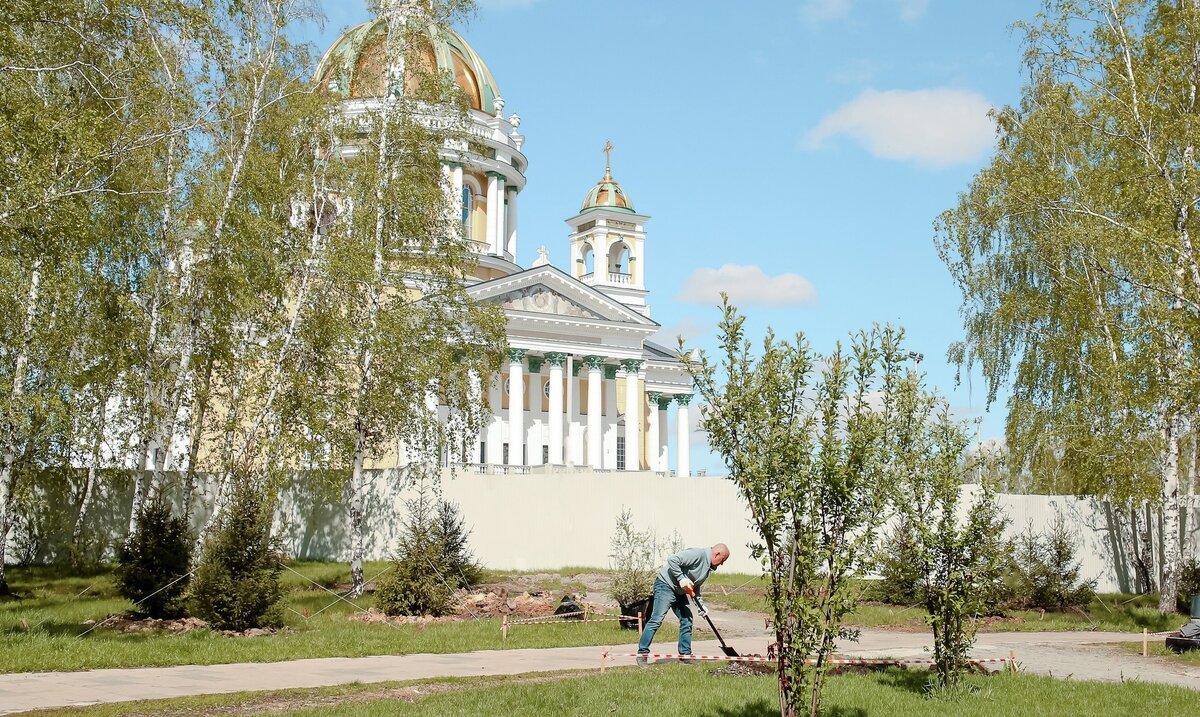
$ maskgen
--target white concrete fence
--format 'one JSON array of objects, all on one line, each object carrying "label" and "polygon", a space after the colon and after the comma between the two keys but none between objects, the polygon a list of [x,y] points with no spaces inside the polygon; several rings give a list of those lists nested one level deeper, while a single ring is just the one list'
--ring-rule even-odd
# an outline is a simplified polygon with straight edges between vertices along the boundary
[{"label": "white concrete fence", "polygon": [[[476,557],[487,567],[504,570],[555,570],[565,567],[606,567],[616,519],[623,510],[630,509],[635,526],[653,530],[665,546],[676,536],[686,547],[726,542],[733,551],[724,571],[759,573],[746,545],[756,540],[747,510],[731,480],[714,477],[674,478],[652,473],[584,472],[536,475],[492,475],[460,472],[452,477],[447,470],[439,483],[442,496],[458,505],[467,525],[471,527],[470,546]],[[1002,495],[998,499],[1011,521],[1006,534],[1010,538],[1029,528],[1043,532],[1059,514],[1079,537],[1083,577],[1097,579],[1100,592],[1131,589],[1131,569],[1123,556],[1131,540],[1125,527],[1097,501],[1066,496]],[[319,507],[297,493],[287,493],[281,506],[285,545],[296,558],[343,559],[348,545],[345,512],[337,505]],[[385,559],[395,544],[405,500],[413,495],[396,474],[378,473],[375,478],[368,510],[370,534],[367,542],[371,559]],[[1188,517],[1190,554],[1195,555],[1200,512],[1192,508]],[[974,494],[976,486],[964,486],[963,490]]]}]

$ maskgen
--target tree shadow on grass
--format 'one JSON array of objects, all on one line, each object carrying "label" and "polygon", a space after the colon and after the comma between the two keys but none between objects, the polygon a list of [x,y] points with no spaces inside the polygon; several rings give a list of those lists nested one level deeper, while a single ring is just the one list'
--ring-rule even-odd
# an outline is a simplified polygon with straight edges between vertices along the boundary
[{"label": "tree shadow on grass", "polygon": [[772,703],[765,699],[760,699],[755,701],[732,707],[724,707],[702,713],[700,717],[772,717],[779,715],[779,707],[777,703]]},{"label": "tree shadow on grass", "polygon": [[930,679],[934,677],[933,673],[927,670],[917,670],[890,668],[882,671],[879,681],[882,685],[922,695],[926,693]]},{"label": "tree shadow on grass", "polygon": [[[702,713],[701,717],[776,717],[779,713],[779,707],[777,703],[771,702],[766,699],[761,699],[738,706],[722,708]],[[861,708],[849,708],[837,706],[824,708],[823,714],[829,717],[867,717],[866,711]]]}]

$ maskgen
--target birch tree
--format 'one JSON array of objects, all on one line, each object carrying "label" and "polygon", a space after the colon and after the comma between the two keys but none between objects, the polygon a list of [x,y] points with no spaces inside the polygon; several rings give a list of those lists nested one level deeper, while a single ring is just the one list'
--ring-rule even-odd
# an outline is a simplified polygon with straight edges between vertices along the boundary
[{"label": "birch tree", "polygon": [[1125,503],[1136,521],[1138,503],[1147,498],[1160,508],[1163,540],[1159,610],[1172,613],[1182,554],[1180,538],[1180,443],[1197,418],[1196,339],[1200,316],[1200,257],[1194,243],[1200,184],[1196,155],[1200,43],[1200,4],[1195,0],[1048,0],[1038,21],[1018,25],[1025,32],[1030,80],[1019,105],[996,112],[999,140],[996,157],[936,225],[939,250],[963,292],[966,339],[950,353],[964,366],[981,366],[993,399],[1000,385],[1013,383],[1007,436],[1016,457],[1027,457],[1049,448],[1087,490]]},{"label": "birch tree", "polygon": [[441,156],[465,132],[466,113],[453,81],[420,61],[427,25],[453,21],[473,4],[457,2],[384,3],[382,13],[386,23],[386,95],[350,127],[338,156],[342,167],[337,201],[341,214],[328,231],[329,248],[318,308],[305,328],[307,360],[329,367],[325,373],[305,372],[325,384],[304,389],[307,394],[326,397],[314,405],[310,434],[327,450],[335,465],[350,465],[343,475],[351,526],[350,558],[354,595],[363,592],[366,527],[364,503],[374,464],[391,459],[411,470],[391,471],[387,475],[434,470],[442,454],[459,455],[463,445],[480,431],[487,410],[471,377],[488,377],[498,370],[505,326],[499,310],[478,305],[467,295],[464,280],[475,264],[452,204]]},{"label": "birch tree", "polygon": [[17,0],[0,9],[0,154],[6,158],[0,170],[0,271],[6,280],[0,301],[6,317],[0,320],[0,488],[0,591],[6,589],[3,569],[15,485],[20,470],[51,458],[44,451],[62,449],[47,438],[71,431],[44,423],[55,400],[61,402],[72,386],[70,363],[81,357],[74,327],[82,309],[77,303],[89,278],[99,278],[110,265],[92,260],[109,256],[104,245],[116,236],[102,219],[112,201],[133,202],[156,189],[131,180],[148,164],[147,153],[174,132],[158,113],[161,97],[154,79],[159,60],[154,55],[151,40],[181,26],[186,13],[180,3],[165,1],[45,3]]}]

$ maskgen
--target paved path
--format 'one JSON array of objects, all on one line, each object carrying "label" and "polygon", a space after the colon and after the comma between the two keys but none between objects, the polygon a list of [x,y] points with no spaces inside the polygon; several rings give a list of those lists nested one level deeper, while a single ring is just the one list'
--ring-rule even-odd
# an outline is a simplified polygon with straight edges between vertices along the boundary
[{"label": "paved path", "polygon": [[[33,673],[0,675],[0,715],[35,709],[219,693],[459,676],[514,674],[569,669],[598,669],[604,647],[496,650],[465,653],[316,659],[269,663],[98,670],[66,673]],[[1071,633],[993,633],[981,635],[973,653],[979,657],[1007,657],[1011,648],[1024,670],[1079,680],[1138,680],[1173,684],[1200,689],[1200,666],[1186,667],[1157,658],[1143,658],[1111,646],[1113,642],[1140,641],[1140,634],[1075,632]],[[928,634],[872,630],[864,631],[858,644],[841,645],[842,653],[862,657],[927,657]],[[744,654],[765,652],[766,632],[750,620],[723,614],[733,636],[728,641]],[[701,640],[694,645],[695,654],[720,655],[716,641]],[[634,652],[634,645],[607,648],[614,654]],[[632,658],[620,657],[611,664],[632,664]],[[674,651],[673,645],[659,643],[655,648]]]}]

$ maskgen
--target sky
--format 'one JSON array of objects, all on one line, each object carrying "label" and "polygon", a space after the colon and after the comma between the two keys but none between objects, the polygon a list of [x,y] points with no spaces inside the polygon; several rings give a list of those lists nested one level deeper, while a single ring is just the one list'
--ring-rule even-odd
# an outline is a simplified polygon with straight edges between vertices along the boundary
[{"label": "sky", "polygon": [[[506,102],[505,112],[521,115],[528,183],[521,195],[518,263],[528,267],[544,244],[555,266],[568,266],[567,218],[577,212],[586,193],[603,174],[605,141],[611,139],[613,172],[640,212],[648,215],[645,267],[653,318],[665,327],[656,340],[671,347],[680,333],[696,348],[714,350],[720,289],[747,315],[748,334],[759,338],[769,325],[783,337],[802,331],[821,353],[878,322],[904,327],[908,349],[925,355],[920,368],[961,419],[973,421],[979,441],[1003,437],[1006,395],[986,411],[986,390],[978,374],[956,383],[956,368],[945,360],[948,346],[962,337],[961,296],[935,249],[933,223],[989,161],[996,134],[988,110],[1018,102],[1024,81],[1022,34],[1011,25],[1037,16],[1037,0],[823,0],[687,1],[480,0],[477,15],[456,28],[488,64]],[[363,0],[321,0],[327,22],[305,36],[322,51],[346,28],[370,18]],[[720,475],[723,464],[694,436],[691,467]]]}]

